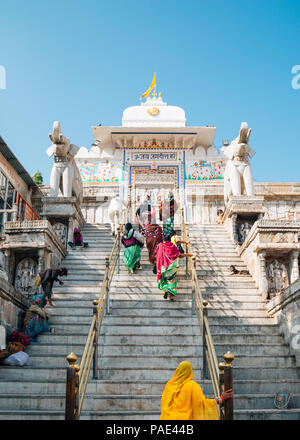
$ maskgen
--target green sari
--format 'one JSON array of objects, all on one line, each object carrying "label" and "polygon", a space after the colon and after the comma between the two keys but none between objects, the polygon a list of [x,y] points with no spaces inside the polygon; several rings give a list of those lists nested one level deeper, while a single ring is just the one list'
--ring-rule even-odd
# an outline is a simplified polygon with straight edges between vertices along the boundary
[{"label": "green sari", "polygon": [[158,283],[158,288],[161,290],[166,291],[170,293],[174,296],[176,296],[177,292],[177,271],[179,267],[179,263],[177,258],[173,263],[172,263],[166,268],[162,268],[161,273],[161,277]]},{"label": "green sari", "polygon": [[[125,248],[124,252],[123,261],[127,268],[129,273],[133,270],[135,272],[139,263],[141,259],[141,247],[137,244]],[[134,232],[133,228],[127,235],[128,236],[123,236],[126,240],[131,238]]]}]

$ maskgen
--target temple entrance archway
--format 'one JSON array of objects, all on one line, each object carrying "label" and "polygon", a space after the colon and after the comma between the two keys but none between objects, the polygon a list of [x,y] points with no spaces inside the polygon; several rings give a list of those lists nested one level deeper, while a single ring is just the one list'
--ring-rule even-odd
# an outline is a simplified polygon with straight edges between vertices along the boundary
[{"label": "temple entrance archway", "polygon": [[[131,209],[131,218],[135,220],[135,213],[139,206],[146,200],[147,196],[151,196],[151,203],[155,211],[157,223],[162,223],[159,219],[159,205],[168,195],[171,190],[180,208],[180,199],[178,171],[178,166],[161,166],[156,168],[152,168],[144,166],[132,166],[131,173],[131,189],[130,193]],[[180,224],[180,212],[179,209],[175,215],[175,224]]]}]

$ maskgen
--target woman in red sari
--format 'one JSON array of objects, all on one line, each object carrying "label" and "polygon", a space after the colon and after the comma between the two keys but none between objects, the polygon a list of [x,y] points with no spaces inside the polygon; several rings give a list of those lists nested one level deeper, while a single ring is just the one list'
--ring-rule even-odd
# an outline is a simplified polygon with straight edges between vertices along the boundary
[{"label": "woman in red sari", "polygon": [[157,245],[163,241],[163,234],[161,226],[157,224],[144,224],[141,228],[141,232],[142,232],[146,239],[146,244],[148,252],[149,258],[149,263],[154,264],[156,260],[155,257],[155,252]]}]

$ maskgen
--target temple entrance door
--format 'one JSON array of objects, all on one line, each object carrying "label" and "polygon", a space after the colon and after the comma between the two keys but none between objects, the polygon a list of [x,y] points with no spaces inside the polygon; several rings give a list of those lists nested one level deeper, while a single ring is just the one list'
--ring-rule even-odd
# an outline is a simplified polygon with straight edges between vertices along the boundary
[{"label": "temple entrance door", "polygon": [[[145,169],[137,168],[133,174],[131,193],[131,204],[132,208],[131,217],[136,222],[135,212],[142,203],[146,200],[148,195],[150,196],[152,205],[155,211],[156,223],[162,224],[159,218],[159,205],[168,195],[171,190],[180,209],[180,201],[177,174],[174,169],[166,168],[168,169]],[[179,208],[175,215],[175,224],[180,225],[180,210]]]}]

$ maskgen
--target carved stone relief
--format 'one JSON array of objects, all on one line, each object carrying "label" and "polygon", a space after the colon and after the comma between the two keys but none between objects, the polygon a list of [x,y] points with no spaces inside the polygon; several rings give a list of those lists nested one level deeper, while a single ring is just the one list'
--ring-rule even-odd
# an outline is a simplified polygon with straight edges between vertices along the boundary
[{"label": "carved stone relief", "polygon": [[238,216],[236,223],[236,227],[235,225],[238,241],[238,243],[241,244],[245,241],[247,234],[248,234],[257,218],[255,217],[242,217]]},{"label": "carved stone relief", "polygon": [[59,238],[66,247],[67,243],[67,226],[60,222],[58,222],[53,225],[53,228],[55,232]]},{"label": "carved stone relief", "polygon": [[282,290],[288,287],[289,283],[288,275],[288,271],[286,265],[282,262],[281,262],[276,259],[271,262],[267,265],[268,290],[268,294],[270,299],[274,297],[278,293]]},{"label": "carved stone relief", "polygon": [[38,265],[36,261],[28,257],[21,260],[18,264],[16,270],[15,282],[14,284],[16,289],[27,295],[31,295],[35,292],[36,288],[34,285],[37,276],[38,270]]}]

